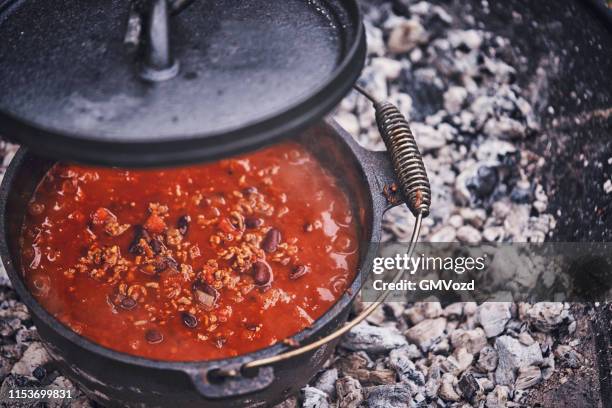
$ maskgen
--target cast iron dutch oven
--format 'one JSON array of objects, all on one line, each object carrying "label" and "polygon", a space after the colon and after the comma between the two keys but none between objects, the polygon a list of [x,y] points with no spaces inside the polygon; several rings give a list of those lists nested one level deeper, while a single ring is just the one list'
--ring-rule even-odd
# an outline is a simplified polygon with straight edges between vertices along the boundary
[{"label": "cast iron dutch oven", "polygon": [[[344,323],[371,263],[371,243],[380,241],[382,213],[407,198],[418,221],[429,212],[429,185],[420,154],[405,120],[393,105],[377,101],[359,88],[375,105],[379,126],[391,154],[364,150],[332,120],[321,120],[353,86],[365,61],[365,38],[359,10],[355,0],[262,2],[258,1],[179,1],[156,0],[132,2],[108,0],[99,2],[30,0],[5,2],[0,9],[0,59],[4,60],[0,79],[0,119],[0,131],[29,147],[19,149],[4,177],[0,193],[0,230],[5,238],[0,244],[0,254],[17,294],[28,307],[44,344],[62,371],[95,400],[106,406],[192,406],[221,407],[269,406],[297,392],[314,376],[331,354]],[[292,349],[283,343],[230,359],[195,362],[156,361],[112,351],[81,337],[50,315],[28,292],[21,273],[19,237],[26,207],[39,181],[58,158],[108,165],[158,166],[214,159],[268,144],[283,135],[295,135],[342,183],[358,216],[361,263],[349,291],[311,327],[293,336],[302,347]],[[35,28],[28,22],[41,17]],[[126,31],[119,22],[128,22]]]},{"label": "cast iron dutch oven", "polygon": [[[3,241],[0,250],[5,267],[16,291],[30,310],[36,326],[45,345],[64,372],[94,399],[106,406],[204,406],[216,407],[269,406],[299,391],[309,379],[313,377],[333,351],[335,342],[326,344],[317,349],[290,359],[246,372],[240,373],[242,365],[251,361],[275,356],[288,350],[288,346],[281,344],[230,359],[198,362],[172,362],[154,361],[124,354],[102,347],[76,334],[53,317],[36,301],[26,288],[21,271],[19,242],[18,237],[29,199],[38,183],[54,161],[36,156],[23,147],[16,155],[5,176],[0,194],[0,229],[9,239]],[[356,144],[350,135],[332,121],[316,124],[296,138],[314,152],[328,169],[343,180],[359,219],[359,240],[362,244],[360,266],[350,290],[310,328],[293,337],[302,345],[331,333],[346,321],[353,301],[359,290],[370,263],[369,242],[379,242],[382,213],[399,201],[387,202],[382,189],[398,182],[387,153],[367,151]],[[237,376],[226,376],[214,371],[239,371]],[[311,143],[311,138],[317,135],[317,144]]]}]

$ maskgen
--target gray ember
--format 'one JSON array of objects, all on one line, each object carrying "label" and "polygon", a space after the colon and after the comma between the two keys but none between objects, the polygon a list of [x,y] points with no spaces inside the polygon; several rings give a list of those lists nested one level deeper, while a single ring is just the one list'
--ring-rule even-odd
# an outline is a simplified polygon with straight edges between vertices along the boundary
[{"label": "gray ember", "polygon": [[488,197],[494,190],[498,182],[497,170],[493,167],[484,165],[478,168],[476,175],[468,180],[466,184],[469,190],[473,192],[475,196],[482,199]]}]

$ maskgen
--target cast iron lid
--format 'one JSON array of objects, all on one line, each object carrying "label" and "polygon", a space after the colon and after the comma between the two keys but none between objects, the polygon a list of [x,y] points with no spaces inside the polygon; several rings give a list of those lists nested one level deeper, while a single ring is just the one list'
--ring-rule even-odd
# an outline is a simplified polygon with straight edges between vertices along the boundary
[{"label": "cast iron lid", "polygon": [[359,10],[355,0],[293,0],[273,1],[251,0],[87,0],[0,0],[0,133],[41,153],[54,157],[104,165],[147,166],[176,164],[213,159],[258,147],[284,136],[290,136],[330,111],[349,90],[361,71],[365,57],[365,39]]}]

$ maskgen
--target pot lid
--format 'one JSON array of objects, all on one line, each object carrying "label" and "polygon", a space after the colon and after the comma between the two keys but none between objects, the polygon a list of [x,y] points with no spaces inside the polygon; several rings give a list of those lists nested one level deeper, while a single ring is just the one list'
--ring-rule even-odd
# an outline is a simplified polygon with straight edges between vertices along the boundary
[{"label": "pot lid", "polygon": [[289,136],[330,111],[349,90],[361,71],[365,56],[365,39],[359,10],[355,0],[288,0],[278,1],[244,0],[112,0],[97,1],[60,0],[8,0],[0,5],[0,133],[41,153],[58,158],[105,165],[140,166],[168,165],[213,159],[258,147],[284,136]]}]

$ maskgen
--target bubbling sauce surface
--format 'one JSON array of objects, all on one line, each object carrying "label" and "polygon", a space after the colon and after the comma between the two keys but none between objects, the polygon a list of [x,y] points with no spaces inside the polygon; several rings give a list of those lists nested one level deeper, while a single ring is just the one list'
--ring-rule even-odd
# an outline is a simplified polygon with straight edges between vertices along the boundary
[{"label": "bubbling sauce surface", "polygon": [[160,170],[130,170],[92,167],[61,163],[54,165],[38,186],[30,203],[21,236],[22,262],[27,285],[37,300],[53,315],[77,333],[109,349],[158,360],[189,361],[225,358],[253,351],[279,342],[309,326],[332,306],[353,281],[358,261],[357,227],[348,198],[335,180],[305,147],[293,142],[285,142],[256,152],[215,163]]}]

